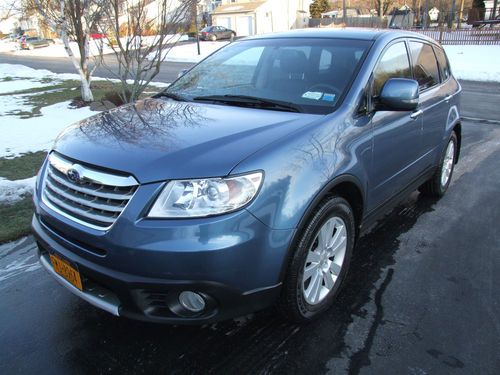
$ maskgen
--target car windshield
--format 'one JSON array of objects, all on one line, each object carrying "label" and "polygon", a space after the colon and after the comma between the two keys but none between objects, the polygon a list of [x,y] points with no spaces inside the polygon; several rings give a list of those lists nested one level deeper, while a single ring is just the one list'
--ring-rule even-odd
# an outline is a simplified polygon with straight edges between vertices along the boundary
[{"label": "car windshield", "polygon": [[[274,38],[250,40],[235,42],[223,48],[203,61],[177,80],[166,90],[165,95],[191,101],[208,101],[219,104],[230,105],[248,105],[268,109],[287,110],[286,105],[292,110],[308,113],[326,114],[335,110],[363,60],[371,41],[316,38],[292,38],[286,39]],[[280,103],[273,107],[272,103]]]}]

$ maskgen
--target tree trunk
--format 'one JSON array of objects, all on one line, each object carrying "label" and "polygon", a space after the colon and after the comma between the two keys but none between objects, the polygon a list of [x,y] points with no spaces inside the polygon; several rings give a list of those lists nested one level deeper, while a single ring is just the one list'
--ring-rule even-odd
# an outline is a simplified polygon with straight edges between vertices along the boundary
[{"label": "tree trunk", "polygon": [[[87,57],[81,56],[79,60],[85,62],[81,65],[71,49],[70,46],[68,37],[64,29],[61,32],[61,38],[63,42],[65,50],[68,56],[72,62],[79,74],[81,79],[81,92],[82,100],[86,102],[90,102],[94,100],[93,95],[90,88],[90,76],[87,63],[86,64]],[[84,48],[84,53],[88,52],[88,48]],[[88,44],[88,38],[87,41]]]}]

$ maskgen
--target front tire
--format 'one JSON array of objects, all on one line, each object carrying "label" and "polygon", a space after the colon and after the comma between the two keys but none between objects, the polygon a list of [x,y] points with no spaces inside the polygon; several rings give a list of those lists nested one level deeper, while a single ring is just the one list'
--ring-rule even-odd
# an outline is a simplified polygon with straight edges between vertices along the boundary
[{"label": "front tire", "polygon": [[308,223],[300,235],[294,252],[288,266],[287,271],[278,305],[278,310],[286,319],[296,322],[308,322],[329,308],[333,303],[347,274],[355,240],[355,221],[352,208],[346,200],[336,195],[323,200],[313,213]]},{"label": "front tire", "polygon": [[439,166],[432,178],[425,183],[419,188],[420,192],[426,195],[439,198],[445,194],[450,184],[453,172],[457,154],[458,140],[455,132],[452,132],[451,136],[443,152]]}]

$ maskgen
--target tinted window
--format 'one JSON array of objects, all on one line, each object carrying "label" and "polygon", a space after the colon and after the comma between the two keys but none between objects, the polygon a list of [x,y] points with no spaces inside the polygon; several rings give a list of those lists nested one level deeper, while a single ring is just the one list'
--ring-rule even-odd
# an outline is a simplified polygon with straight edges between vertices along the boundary
[{"label": "tinted window", "polygon": [[215,95],[241,95],[285,102],[295,105],[302,111],[308,113],[330,113],[335,109],[371,43],[367,41],[358,41],[334,39],[292,38],[278,38],[274,39],[260,39],[235,42],[221,49],[196,66],[170,86],[167,90],[182,96],[189,100],[201,100],[197,97]]},{"label": "tinted window", "polygon": [[418,81],[420,90],[424,90],[433,86],[439,83],[439,74],[437,62],[432,48],[430,45],[418,42],[410,42],[410,48],[413,64],[414,77]]},{"label": "tinted window", "polygon": [[374,96],[378,96],[383,86],[388,79],[393,78],[412,78],[411,74],[410,63],[408,57],[407,50],[404,42],[400,42],[391,46],[385,51],[374,72],[373,77],[374,77],[372,95]]},{"label": "tinted window", "polygon": [[330,69],[332,65],[332,58],[333,56],[331,52],[325,49],[324,48],[321,52],[319,64],[319,70],[322,71]]},{"label": "tinted window", "polygon": [[441,48],[435,47],[436,56],[439,64],[440,73],[441,75],[441,80],[443,81],[447,80],[450,76],[451,74],[449,66],[448,61],[444,52]]}]

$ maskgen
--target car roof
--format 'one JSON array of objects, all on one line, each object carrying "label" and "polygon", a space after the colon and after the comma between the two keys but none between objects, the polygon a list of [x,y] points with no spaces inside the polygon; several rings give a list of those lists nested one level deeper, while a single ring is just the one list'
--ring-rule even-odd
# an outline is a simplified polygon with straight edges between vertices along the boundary
[{"label": "car roof", "polygon": [[408,31],[384,29],[347,28],[308,28],[306,29],[298,29],[289,31],[257,35],[248,37],[244,39],[261,39],[284,38],[323,38],[340,39],[365,40],[374,41],[381,38],[385,38],[389,40],[405,37],[417,38],[426,40],[431,42],[435,42],[432,39],[418,33]]}]

